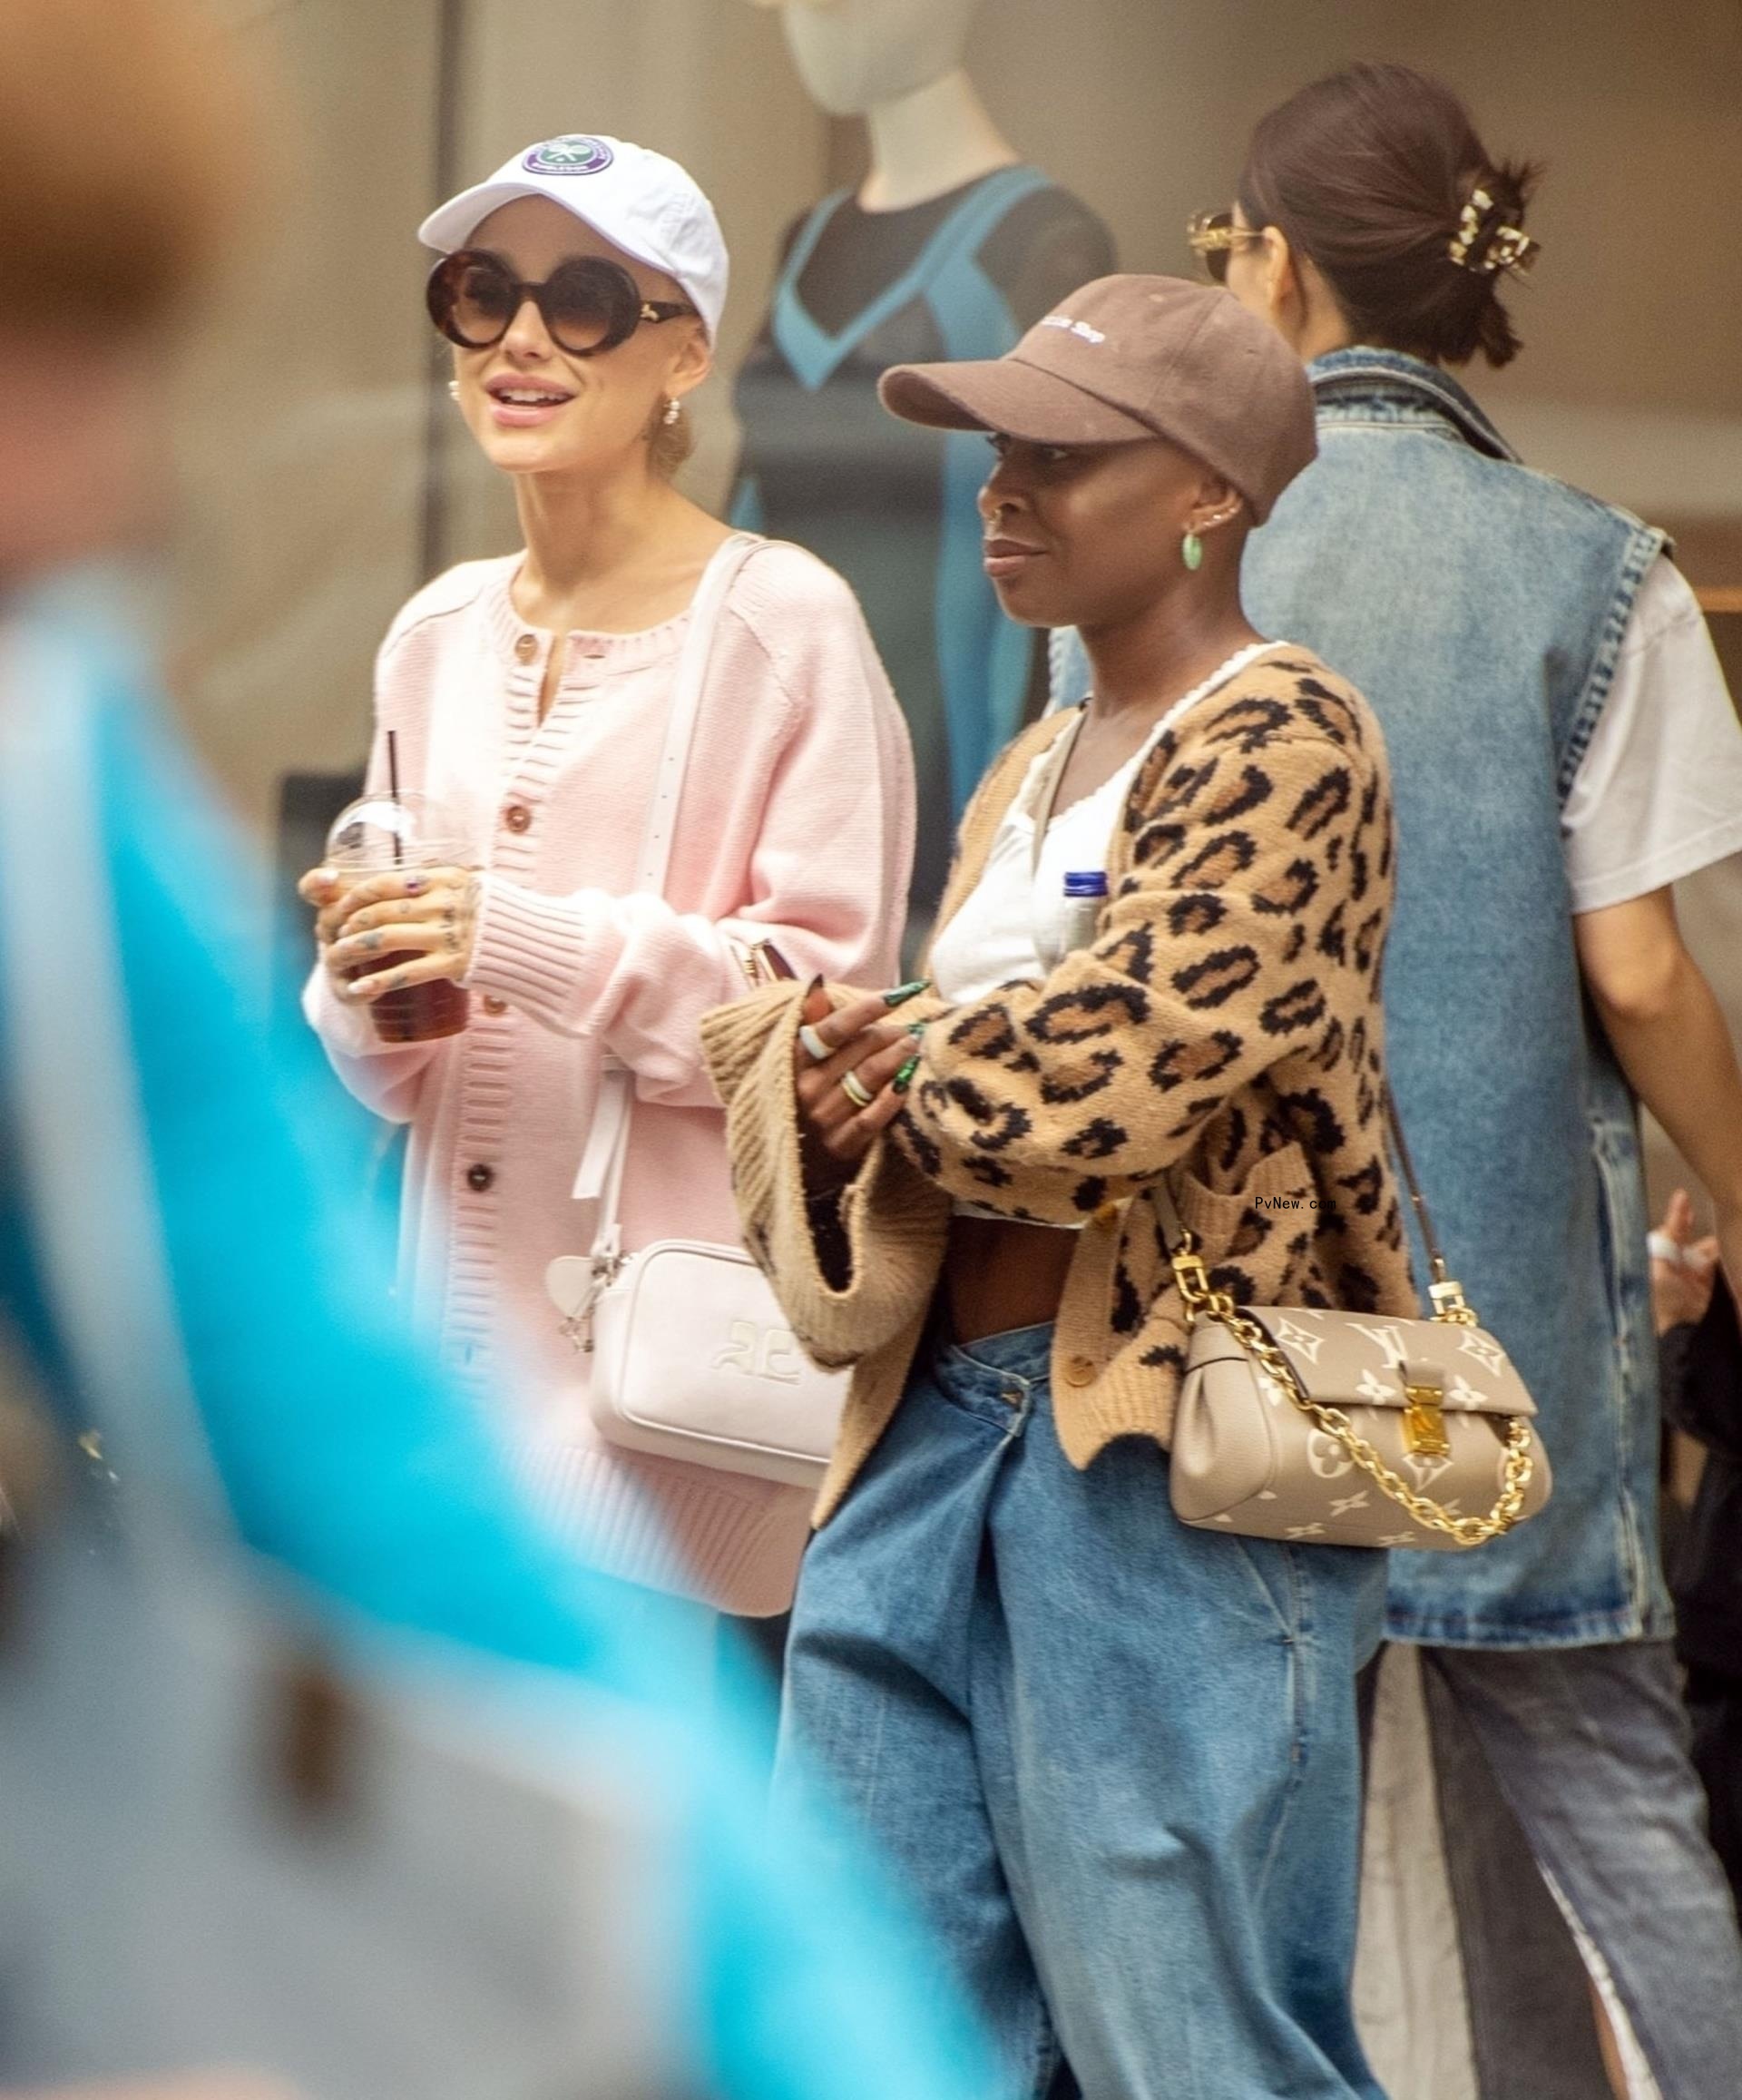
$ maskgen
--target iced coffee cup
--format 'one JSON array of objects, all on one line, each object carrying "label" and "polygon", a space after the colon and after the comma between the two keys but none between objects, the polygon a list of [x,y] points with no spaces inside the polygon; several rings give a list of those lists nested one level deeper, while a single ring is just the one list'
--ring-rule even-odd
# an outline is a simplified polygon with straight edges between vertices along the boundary
[{"label": "iced coffee cup", "polygon": [[[328,839],[325,863],[347,886],[370,878],[464,864],[466,850],[459,839],[457,828],[440,810],[420,796],[368,795],[347,807],[334,822]],[[433,1040],[457,1035],[467,1025],[470,996],[465,987],[445,977],[384,993],[368,1003],[374,1026],[382,1041],[398,1044]],[[423,951],[408,949],[376,955],[346,973],[348,979],[386,972],[423,959]]]}]

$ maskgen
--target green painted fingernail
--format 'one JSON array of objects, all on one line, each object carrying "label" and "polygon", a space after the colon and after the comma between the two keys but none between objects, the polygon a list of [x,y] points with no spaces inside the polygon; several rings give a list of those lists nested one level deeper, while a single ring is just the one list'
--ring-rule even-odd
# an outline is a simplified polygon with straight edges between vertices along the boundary
[{"label": "green painted fingernail", "polygon": [[886,992],[883,996],[886,1006],[895,1008],[930,988],[930,979],[922,979],[910,982]]},{"label": "green painted fingernail", "polygon": [[895,1094],[901,1094],[907,1091],[917,1070],[920,1060],[916,1055],[908,1058],[895,1075],[891,1084]]},{"label": "green painted fingernail", "polygon": [[916,1021],[906,1025],[905,1034],[916,1040],[921,1039],[927,1033],[930,1024],[925,1021]]}]

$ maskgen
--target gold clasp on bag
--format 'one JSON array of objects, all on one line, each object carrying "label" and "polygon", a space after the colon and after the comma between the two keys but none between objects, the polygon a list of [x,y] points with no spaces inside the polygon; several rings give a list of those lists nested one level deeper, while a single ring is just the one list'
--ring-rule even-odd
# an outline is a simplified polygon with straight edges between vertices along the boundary
[{"label": "gold clasp on bag", "polygon": [[1443,1274],[1443,1266],[1440,1279],[1430,1283],[1429,1294],[1434,1309],[1432,1318],[1440,1322],[1472,1327],[1479,1325],[1477,1314],[1465,1300],[1461,1283]]},{"label": "gold clasp on bag", "polygon": [[1405,1449],[1414,1456],[1451,1457],[1451,1447],[1444,1422],[1442,1389],[1436,1386],[1404,1384],[1406,1403],[1402,1424]]},{"label": "gold clasp on bag", "polygon": [[1188,1328],[1194,1328],[1201,1316],[1228,1324],[1238,1319],[1238,1309],[1231,1294],[1212,1285],[1204,1262],[1190,1232],[1181,1229],[1178,1246],[1169,1259],[1180,1294]]},{"label": "gold clasp on bag", "polygon": [[1191,1317],[1207,1307],[1211,1296],[1208,1274],[1203,1261],[1189,1234],[1182,1234],[1179,1244],[1171,1257],[1171,1267],[1185,1307]]}]

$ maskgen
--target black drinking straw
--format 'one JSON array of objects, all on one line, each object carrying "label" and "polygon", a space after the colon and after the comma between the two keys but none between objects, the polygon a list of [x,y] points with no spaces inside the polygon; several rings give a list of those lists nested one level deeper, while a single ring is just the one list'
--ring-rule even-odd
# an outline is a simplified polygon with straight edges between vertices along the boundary
[{"label": "black drinking straw", "polygon": [[[387,738],[390,798],[396,810],[400,807],[400,793],[397,765],[396,731],[388,729]],[[403,865],[403,845],[399,830],[396,825],[392,831],[392,846],[396,865]]]}]

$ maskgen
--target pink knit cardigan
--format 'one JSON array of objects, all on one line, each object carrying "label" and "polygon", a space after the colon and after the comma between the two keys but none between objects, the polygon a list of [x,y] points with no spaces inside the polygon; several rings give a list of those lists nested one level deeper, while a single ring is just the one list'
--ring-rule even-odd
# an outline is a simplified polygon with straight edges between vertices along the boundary
[{"label": "pink knit cardigan", "polygon": [[378,656],[373,780],[385,777],[385,731],[396,730],[402,786],[429,793],[455,816],[466,862],[484,869],[468,1030],[445,1043],[392,1048],[377,1042],[366,1011],[339,1002],[317,969],[304,1006],[345,1085],[376,1114],[411,1125],[403,1224],[404,1289],[452,1360],[502,1411],[547,1515],[614,1573],[744,1614],[772,1614],[788,1604],[808,1521],[807,1491],[631,1454],[601,1442],[586,1413],[588,1363],[562,1335],[542,1279],[552,1257],[587,1251],[593,1220],[571,1192],[605,1052],[636,1073],[638,1097],[621,1208],[627,1246],[672,1235],[737,1243],[720,1112],[700,1055],[699,1017],[745,989],[728,937],[773,939],[798,973],[874,986],[893,983],[913,846],[913,770],[904,725],[854,595],[831,570],[793,545],[768,542],[740,569],[716,633],[663,900],[630,888],[688,614],[644,633],[572,634],[560,685],[542,725],[536,702],[554,638],[519,619],[509,594],[519,556],[460,565],[419,592],[396,620]]}]

